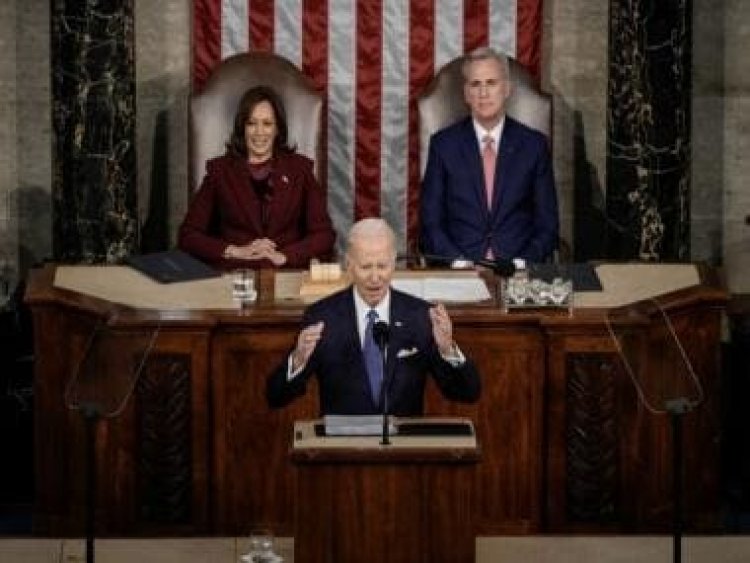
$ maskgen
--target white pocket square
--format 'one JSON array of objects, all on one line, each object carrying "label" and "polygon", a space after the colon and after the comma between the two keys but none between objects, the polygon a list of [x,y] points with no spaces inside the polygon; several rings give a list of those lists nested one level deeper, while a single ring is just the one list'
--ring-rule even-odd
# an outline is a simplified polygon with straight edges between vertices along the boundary
[{"label": "white pocket square", "polygon": [[409,357],[418,353],[418,349],[416,347],[412,347],[412,348],[399,350],[396,355],[397,358],[405,358]]}]

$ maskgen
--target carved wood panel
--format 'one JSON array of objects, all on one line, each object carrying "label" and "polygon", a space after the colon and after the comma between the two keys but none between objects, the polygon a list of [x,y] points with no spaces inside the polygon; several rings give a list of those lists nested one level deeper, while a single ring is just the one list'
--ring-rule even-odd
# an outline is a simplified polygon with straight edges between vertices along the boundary
[{"label": "carved wood panel", "polygon": [[190,357],[183,355],[163,354],[151,359],[141,375],[136,392],[137,403],[138,447],[137,465],[138,481],[138,518],[145,522],[164,524],[188,524],[192,519],[192,450]]},{"label": "carved wood panel", "polygon": [[571,522],[582,523],[610,523],[617,519],[619,509],[618,485],[619,481],[619,460],[618,449],[620,438],[618,431],[617,394],[613,356],[602,354],[571,354],[568,358],[568,372],[566,384],[566,470],[565,475],[567,519]]}]

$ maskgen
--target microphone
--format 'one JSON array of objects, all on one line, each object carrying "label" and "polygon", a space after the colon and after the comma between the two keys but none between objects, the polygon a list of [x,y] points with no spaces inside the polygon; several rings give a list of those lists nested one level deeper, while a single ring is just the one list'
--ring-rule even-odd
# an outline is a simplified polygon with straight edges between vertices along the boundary
[{"label": "microphone", "polygon": [[389,432],[388,412],[389,408],[388,394],[388,390],[390,382],[387,372],[386,366],[387,354],[387,347],[390,334],[390,328],[387,322],[380,320],[373,325],[373,337],[382,355],[383,379],[381,383],[382,409],[383,420],[381,445],[390,445]]},{"label": "microphone", "polygon": [[473,262],[476,264],[492,270],[495,275],[502,277],[512,277],[516,271],[515,263],[509,259],[500,257],[492,259],[483,258]]}]

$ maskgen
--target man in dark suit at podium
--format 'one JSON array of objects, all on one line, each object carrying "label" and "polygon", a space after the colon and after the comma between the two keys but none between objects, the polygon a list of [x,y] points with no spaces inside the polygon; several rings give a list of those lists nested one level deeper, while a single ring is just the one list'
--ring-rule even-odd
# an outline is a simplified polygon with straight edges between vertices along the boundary
[{"label": "man in dark suit at podium", "polygon": [[[352,282],[351,286],[317,302],[306,310],[295,347],[285,362],[277,368],[267,381],[267,400],[272,407],[281,407],[304,394],[309,377],[318,376],[321,414],[377,414],[382,412],[384,387],[388,389],[389,413],[402,416],[422,414],[424,389],[427,374],[431,374],[445,398],[465,402],[475,402],[480,396],[480,378],[473,363],[464,356],[453,339],[452,322],[443,305],[435,305],[392,288],[390,284],[395,270],[396,252],[394,233],[383,219],[369,218],[360,221],[353,226],[347,239],[346,268]],[[385,372],[382,363],[382,356],[376,343],[378,332],[388,334]]]}]

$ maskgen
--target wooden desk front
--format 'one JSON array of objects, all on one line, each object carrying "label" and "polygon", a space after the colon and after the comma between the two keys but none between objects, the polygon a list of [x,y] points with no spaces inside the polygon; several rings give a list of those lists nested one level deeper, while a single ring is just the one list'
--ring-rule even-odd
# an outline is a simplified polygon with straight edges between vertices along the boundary
[{"label": "wooden desk front", "polygon": [[298,470],[297,513],[295,531],[295,562],[300,563],[346,562],[377,563],[384,561],[396,563],[473,563],[475,559],[475,536],[472,522],[474,501],[473,466],[481,457],[475,436],[391,437],[391,446],[381,446],[379,437],[316,437],[313,429],[314,421],[298,421],[296,425],[290,455]]},{"label": "wooden desk front", "polygon": [[[318,416],[316,390],[282,411],[271,411],[264,402],[265,377],[293,346],[303,304],[274,302],[272,272],[262,272],[259,303],[243,310],[166,310],[134,308],[54,286],[53,265],[31,273],[26,298],[33,311],[37,360],[35,385],[36,483],[35,527],[38,533],[56,535],[80,534],[83,529],[83,426],[78,414],[68,412],[62,400],[65,384],[78,365],[93,327],[102,322],[141,334],[159,327],[159,334],[134,395],[121,416],[101,423],[97,436],[99,498],[98,529],[103,535],[202,534],[241,535],[262,524],[281,534],[291,534],[294,527],[294,496],[299,476],[286,454],[293,421]],[[669,421],[648,412],[640,405],[608,333],[605,308],[576,309],[572,317],[561,311],[501,313],[495,303],[449,307],[460,347],[479,364],[484,394],[477,405],[458,405],[444,401],[433,386],[427,390],[426,413],[471,418],[483,447],[482,461],[472,468],[475,534],[484,535],[573,531],[651,531],[668,529],[670,518]],[[701,284],[660,296],[706,390],[706,402],[685,420],[687,526],[705,531],[718,524],[719,396],[719,356],[720,316],[727,296],[705,272]],[[667,365],[649,378],[670,378]],[[656,324],[645,318],[644,327]]]}]

